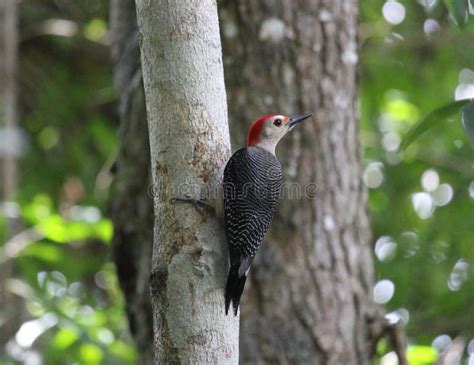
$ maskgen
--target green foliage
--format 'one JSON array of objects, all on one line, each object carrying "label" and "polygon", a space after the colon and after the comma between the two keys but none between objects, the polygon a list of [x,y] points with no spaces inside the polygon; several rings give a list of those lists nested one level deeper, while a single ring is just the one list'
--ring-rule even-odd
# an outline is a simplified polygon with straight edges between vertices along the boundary
[{"label": "green foliage", "polygon": [[92,41],[98,41],[105,36],[107,30],[107,26],[106,22],[102,19],[98,18],[95,18],[91,20],[85,25],[84,32],[84,36],[88,39]]},{"label": "green foliage", "polygon": [[[370,188],[369,203],[372,214],[376,271],[376,280],[388,279],[396,286],[393,298],[385,305],[391,319],[401,321],[404,325],[411,345],[408,352],[410,363],[432,364],[436,355],[430,345],[436,337],[444,334],[453,339],[459,335],[470,341],[474,336],[470,318],[474,308],[474,252],[472,244],[472,223],[474,219],[474,186],[472,130],[473,103],[468,100],[454,101],[471,97],[465,90],[471,90],[474,49],[466,46],[474,30],[470,15],[463,24],[458,13],[456,21],[451,4],[429,1],[423,6],[423,2],[401,1],[406,10],[406,18],[398,25],[392,25],[385,21],[380,11],[385,1],[361,1],[363,47],[361,53],[362,70],[361,107],[361,140],[363,145],[366,168],[364,179]],[[456,23],[464,27],[461,32]],[[439,108],[449,100],[453,102]]]},{"label": "green foliage", "polygon": [[449,10],[457,26],[461,28],[465,27],[468,21],[469,17],[469,0],[444,0],[445,5]]},{"label": "green foliage", "polygon": [[401,151],[405,149],[417,138],[423,133],[429,129],[433,127],[438,123],[445,121],[449,118],[463,111],[463,115],[466,115],[467,126],[471,124],[467,121],[471,120],[468,118],[471,114],[465,112],[466,108],[471,107],[474,103],[469,100],[459,100],[461,101],[456,101],[444,106],[437,109],[433,111],[414,125],[408,132],[401,142],[398,150]]},{"label": "green foliage", "polygon": [[409,364],[414,365],[427,365],[435,363],[437,359],[437,351],[430,346],[410,346],[407,351],[407,359]]},{"label": "green foliage", "polygon": [[86,364],[103,363],[106,357],[108,363],[128,363],[134,361],[134,352],[132,346],[123,340],[121,333],[125,330],[126,326],[123,310],[123,303],[116,279],[114,267],[107,263],[108,257],[106,250],[97,246],[110,241],[111,225],[109,221],[102,218],[96,221],[67,220],[55,211],[51,198],[43,194],[35,197],[31,203],[25,206],[23,216],[41,235],[42,239],[29,243],[21,252],[16,261],[23,274],[23,289],[21,293],[26,302],[29,313],[35,319],[51,314],[58,319],[53,328],[42,335],[42,339],[50,350],[45,355],[49,364],[62,363],[65,358],[73,362],[77,359]]},{"label": "green foliage", "polygon": [[[110,261],[111,222],[105,215],[110,179],[108,167],[115,154],[117,142],[117,128],[109,51],[105,41],[107,34],[108,2],[64,2],[59,6],[52,1],[35,1],[21,4],[21,22],[22,40],[19,65],[21,122],[29,141],[29,149],[21,161],[21,182],[16,201],[20,214],[25,241],[16,250],[14,256],[4,256],[6,251],[0,252],[8,264],[13,261],[18,275],[8,283],[10,290],[23,298],[27,317],[12,341],[23,343],[20,354],[31,348],[41,354],[43,364],[133,364],[136,359],[135,350],[129,335],[123,300],[114,269]],[[45,22],[54,22],[60,19],[67,19],[82,31],[63,36],[40,34]],[[0,364],[20,364],[24,361],[9,351],[0,351]],[[5,235],[4,217],[0,215],[0,239]],[[33,328],[40,328],[36,338],[31,337]],[[14,246],[11,241],[0,249]],[[62,23],[57,23],[55,29],[61,29]]]},{"label": "green foliage", "polygon": [[46,238],[59,243],[67,243],[80,240],[84,240],[92,238],[98,238],[105,242],[110,241],[112,233],[112,227],[110,221],[103,219],[93,224],[87,223],[88,222],[74,221],[68,222],[59,215],[51,215],[38,224],[38,229],[44,236]]},{"label": "green foliage", "polygon": [[51,345],[56,349],[62,352],[71,347],[75,343],[79,340],[79,332],[73,327],[70,328],[66,327],[57,331],[52,340]]}]

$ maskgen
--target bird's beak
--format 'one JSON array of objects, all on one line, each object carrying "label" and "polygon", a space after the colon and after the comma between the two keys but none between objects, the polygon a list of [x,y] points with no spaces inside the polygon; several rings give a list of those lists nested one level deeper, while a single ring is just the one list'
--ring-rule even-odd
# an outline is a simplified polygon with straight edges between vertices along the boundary
[{"label": "bird's beak", "polygon": [[288,125],[290,129],[294,127],[297,124],[313,115],[312,113],[307,113],[309,114],[304,114],[291,117],[288,123]]}]

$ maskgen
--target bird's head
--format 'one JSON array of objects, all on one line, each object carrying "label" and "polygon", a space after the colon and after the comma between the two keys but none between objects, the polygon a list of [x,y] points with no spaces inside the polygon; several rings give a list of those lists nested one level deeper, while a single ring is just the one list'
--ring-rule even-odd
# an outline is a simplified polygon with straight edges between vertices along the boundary
[{"label": "bird's head", "polygon": [[297,124],[313,115],[311,113],[289,117],[282,115],[269,114],[262,117],[253,122],[248,131],[248,141],[247,146],[255,146],[263,148],[274,154],[276,146],[283,136],[293,129],[296,124]]}]

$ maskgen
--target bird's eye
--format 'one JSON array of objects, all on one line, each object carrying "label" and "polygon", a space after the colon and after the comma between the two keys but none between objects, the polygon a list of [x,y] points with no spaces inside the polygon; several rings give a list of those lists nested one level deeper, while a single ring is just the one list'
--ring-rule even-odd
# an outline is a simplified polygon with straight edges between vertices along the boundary
[{"label": "bird's eye", "polygon": [[280,119],[275,119],[273,123],[274,125],[280,127],[282,124],[282,120]]}]

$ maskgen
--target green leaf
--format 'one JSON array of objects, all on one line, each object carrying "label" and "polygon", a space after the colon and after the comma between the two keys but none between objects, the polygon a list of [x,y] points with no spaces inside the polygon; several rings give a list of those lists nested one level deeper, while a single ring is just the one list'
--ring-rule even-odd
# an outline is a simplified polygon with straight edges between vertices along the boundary
[{"label": "green leaf", "polygon": [[46,244],[43,242],[37,242],[30,245],[21,251],[21,256],[25,256],[29,258],[32,257],[42,260],[48,263],[56,263],[60,262],[64,260],[63,251],[57,247]]},{"label": "green leaf", "polygon": [[107,325],[107,315],[105,312],[96,310],[96,311],[89,312],[85,314],[82,314],[80,318],[77,318],[77,322],[83,325],[83,326],[92,327],[97,327],[101,326],[103,327]]},{"label": "green leaf", "polygon": [[53,206],[52,198],[45,194],[37,194],[32,200],[29,204],[24,207],[22,213],[25,219],[26,220],[34,224],[40,222],[45,219],[46,219],[52,214]]},{"label": "green leaf", "polygon": [[469,7],[468,0],[445,0],[445,5],[449,10],[455,20],[456,24],[459,28],[463,28],[467,24],[469,17],[469,13],[468,11]]},{"label": "green leaf", "polygon": [[376,353],[382,355],[387,353],[388,347],[388,343],[386,339],[382,338],[383,339],[379,340],[376,346]]},{"label": "green leaf", "polygon": [[437,353],[435,349],[430,346],[410,346],[407,350],[408,363],[412,365],[424,365],[433,364],[437,359]]},{"label": "green leaf", "polygon": [[85,240],[91,238],[99,238],[105,243],[109,243],[112,237],[112,230],[113,230],[111,221],[107,219],[101,219],[100,221],[93,223],[89,223],[84,221],[74,220],[69,221],[57,214],[51,214],[48,218],[43,220],[38,226],[39,231],[47,238],[53,241],[61,243],[68,243],[75,241]]},{"label": "green leaf", "polygon": [[55,348],[60,350],[64,350],[70,346],[75,342],[78,340],[79,336],[76,330],[72,328],[62,328],[64,329],[59,330],[54,337],[52,343]]},{"label": "green leaf", "polygon": [[403,139],[399,146],[398,151],[402,151],[405,149],[415,140],[422,134],[437,124],[455,115],[460,112],[463,107],[471,102],[471,100],[459,100],[446,105],[435,110],[430,113],[425,117],[415,124],[408,132]]},{"label": "green leaf", "polygon": [[414,122],[419,119],[419,111],[417,107],[413,104],[406,100],[399,98],[387,101],[385,108],[385,110],[391,118],[399,124],[410,124]]},{"label": "green leaf", "polygon": [[[66,221],[58,214],[53,214],[39,224],[38,228],[45,237],[56,242],[64,243],[68,243],[71,237],[71,232],[75,239],[80,239],[76,236],[78,235],[77,228],[71,231],[68,229]],[[83,233],[80,238],[88,238],[88,232],[80,232]]]},{"label": "green leaf", "polygon": [[102,19],[99,18],[95,18],[85,25],[84,34],[86,38],[92,41],[96,42],[100,40],[106,34],[107,30],[107,23]]},{"label": "green leaf", "polygon": [[101,349],[97,346],[92,344],[86,344],[88,343],[81,345],[80,352],[80,357],[84,364],[88,364],[91,365],[96,364],[100,364],[103,358],[103,353]]},{"label": "green leaf", "polygon": [[114,355],[119,358],[128,362],[134,363],[136,359],[136,354],[134,348],[129,344],[122,341],[116,341],[109,346],[109,351]]},{"label": "green leaf", "polygon": [[468,103],[470,104],[465,105],[462,111],[462,124],[466,132],[470,138],[473,145],[474,143],[474,102]]},{"label": "green leaf", "polygon": [[100,239],[105,243],[110,243],[113,235],[113,226],[111,220],[107,219],[101,219],[101,220],[94,224],[95,232],[95,236]]}]

